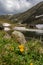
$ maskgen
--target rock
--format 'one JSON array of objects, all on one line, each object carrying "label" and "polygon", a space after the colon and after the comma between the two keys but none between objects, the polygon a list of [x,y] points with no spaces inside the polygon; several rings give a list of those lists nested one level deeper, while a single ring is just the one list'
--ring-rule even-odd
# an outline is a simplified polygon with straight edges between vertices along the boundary
[{"label": "rock", "polygon": [[11,36],[7,33],[6,33],[3,38],[6,39],[11,39]]},{"label": "rock", "polygon": [[18,31],[14,31],[13,33],[12,31],[12,37],[15,38],[16,41],[22,44],[25,44],[26,42],[25,36],[23,35],[24,34]]},{"label": "rock", "polygon": [[0,30],[3,30],[4,28],[2,24],[0,24]]}]

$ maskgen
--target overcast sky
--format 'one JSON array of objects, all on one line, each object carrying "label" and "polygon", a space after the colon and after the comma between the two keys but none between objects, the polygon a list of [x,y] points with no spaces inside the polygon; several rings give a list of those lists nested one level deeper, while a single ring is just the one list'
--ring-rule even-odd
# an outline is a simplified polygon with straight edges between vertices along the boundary
[{"label": "overcast sky", "polygon": [[43,0],[0,0],[0,14],[11,14],[15,13],[13,14],[17,13],[22,12],[27,10],[33,6],[41,1],[43,1]]}]

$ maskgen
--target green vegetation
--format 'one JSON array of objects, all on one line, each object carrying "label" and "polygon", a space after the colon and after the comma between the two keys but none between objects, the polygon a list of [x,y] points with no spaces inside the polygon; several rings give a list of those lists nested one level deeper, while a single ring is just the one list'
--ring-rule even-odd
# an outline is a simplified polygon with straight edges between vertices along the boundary
[{"label": "green vegetation", "polygon": [[43,65],[43,45],[38,41],[40,40],[28,40],[30,41],[26,43],[28,44],[23,44],[21,45],[14,40],[13,38],[9,39],[4,39],[3,37],[5,33],[6,32],[0,31],[0,65]]}]

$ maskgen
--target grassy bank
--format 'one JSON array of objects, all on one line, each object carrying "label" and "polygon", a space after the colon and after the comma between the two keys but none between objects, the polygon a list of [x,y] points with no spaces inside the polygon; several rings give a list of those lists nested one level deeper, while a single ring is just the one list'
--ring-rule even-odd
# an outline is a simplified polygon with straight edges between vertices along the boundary
[{"label": "grassy bank", "polygon": [[40,40],[30,40],[25,44],[21,44],[21,45],[14,40],[13,38],[9,39],[4,39],[3,37],[5,33],[6,32],[0,31],[0,65],[43,65],[43,44],[40,44],[42,43],[38,41]]}]

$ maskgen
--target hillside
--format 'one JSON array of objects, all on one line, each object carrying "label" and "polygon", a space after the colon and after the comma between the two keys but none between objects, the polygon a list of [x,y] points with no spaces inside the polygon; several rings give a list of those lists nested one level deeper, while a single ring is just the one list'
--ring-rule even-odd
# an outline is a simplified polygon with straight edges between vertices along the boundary
[{"label": "hillside", "polygon": [[19,23],[17,22],[22,23],[34,23],[32,24],[36,23],[34,24],[39,23],[43,23],[43,1],[39,3],[27,11],[23,13],[14,15],[2,15],[1,14],[0,19],[4,19],[9,21]]}]

